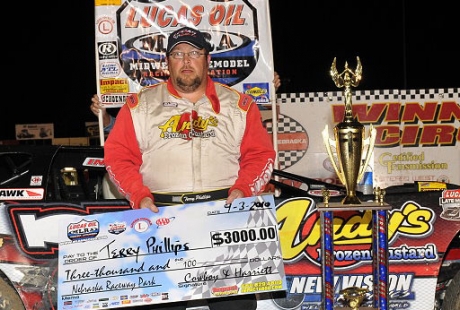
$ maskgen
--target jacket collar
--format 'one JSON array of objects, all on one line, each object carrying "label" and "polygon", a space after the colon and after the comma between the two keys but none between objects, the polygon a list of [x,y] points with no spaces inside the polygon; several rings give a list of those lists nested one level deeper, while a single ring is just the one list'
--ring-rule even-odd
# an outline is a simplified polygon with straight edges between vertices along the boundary
[{"label": "jacket collar", "polygon": [[[211,104],[213,109],[216,114],[220,113],[220,102],[217,95],[214,82],[208,75],[207,78],[207,84],[205,92],[205,95],[208,99]],[[176,89],[174,87],[171,81],[171,79],[167,79],[167,88],[169,92],[173,95],[177,97],[181,97],[178,93]]]}]

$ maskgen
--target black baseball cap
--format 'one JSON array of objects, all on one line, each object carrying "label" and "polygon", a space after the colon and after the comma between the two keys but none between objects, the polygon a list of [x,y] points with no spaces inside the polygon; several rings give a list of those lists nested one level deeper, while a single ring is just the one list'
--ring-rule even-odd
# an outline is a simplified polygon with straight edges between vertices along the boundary
[{"label": "black baseball cap", "polygon": [[186,43],[191,45],[199,49],[204,48],[209,53],[211,48],[209,42],[207,42],[202,32],[199,31],[199,30],[188,27],[183,27],[171,33],[168,38],[167,53],[170,53],[173,48],[177,45],[181,43]]}]

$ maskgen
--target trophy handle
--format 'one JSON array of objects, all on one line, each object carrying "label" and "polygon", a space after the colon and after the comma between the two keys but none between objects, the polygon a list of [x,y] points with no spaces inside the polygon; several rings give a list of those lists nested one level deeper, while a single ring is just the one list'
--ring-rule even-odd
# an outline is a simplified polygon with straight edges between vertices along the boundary
[{"label": "trophy handle", "polygon": [[376,135],[376,129],[374,129],[371,123],[369,130],[369,136],[365,139],[363,140],[363,144],[364,146],[368,146],[364,163],[361,167],[360,171],[358,175],[357,182],[360,182],[364,175],[366,168],[367,167],[372,156],[373,151],[375,143]]},{"label": "trophy handle", "polygon": [[344,173],[338,169],[338,167],[334,158],[333,152],[332,151],[331,146],[332,142],[335,146],[335,140],[329,138],[328,125],[326,125],[324,130],[322,132],[323,142],[326,148],[327,152],[328,155],[330,159],[334,169],[342,184],[345,184],[345,180]]}]

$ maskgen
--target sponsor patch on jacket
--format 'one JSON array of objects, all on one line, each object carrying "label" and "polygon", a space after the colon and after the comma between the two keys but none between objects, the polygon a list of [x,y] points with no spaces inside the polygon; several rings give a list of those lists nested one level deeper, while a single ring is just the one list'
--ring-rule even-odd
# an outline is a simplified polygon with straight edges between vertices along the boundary
[{"label": "sponsor patch on jacket", "polygon": [[177,107],[178,105],[178,103],[176,102],[165,101],[164,103],[163,101],[163,106],[166,107]]},{"label": "sponsor patch on jacket", "polygon": [[243,94],[242,96],[241,94],[241,99],[240,99],[238,104],[240,108],[244,111],[248,111],[248,110],[250,106],[253,101],[253,100],[249,95]]},{"label": "sponsor patch on jacket", "polygon": [[130,109],[135,108],[139,103],[138,96],[135,92],[134,94],[130,94],[126,99],[126,103]]}]

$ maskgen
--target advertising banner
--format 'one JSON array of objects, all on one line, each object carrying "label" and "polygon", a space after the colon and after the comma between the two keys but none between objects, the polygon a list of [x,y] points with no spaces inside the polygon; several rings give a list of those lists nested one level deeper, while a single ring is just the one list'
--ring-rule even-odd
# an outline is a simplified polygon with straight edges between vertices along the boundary
[{"label": "advertising banner", "polygon": [[[401,185],[418,181],[435,181],[460,184],[460,95],[460,89],[382,90],[356,90],[353,94],[353,116],[366,127],[366,137],[372,124],[377,133],[373,157],[369,167],[373,172],[373,184],[382,188],[394,185]],[[345,100],[341,91],[328,93],[303,93],[279,94],[278,99],[279,112],[277,121],[278,131],[278,159],[282,170],[335,184],[339,182],[326,151],[321,132],[328,126],[330,138],[333,138],[333,127],[343,120]],[[267,123],[267,128],[271,131],[271,124]]]},{"label": "advertising banner", "polygon": [[267,104],[275,101],[275,93],[272,81],[274,76],[269,6],[268,0],[245,0],[225,1],[197,0],[191,2],[186,2],[175,0],[149,1],[95,0],[95,27],[98,94],[105,107],[118,107],[123,105],[128,94],[138,92],[143,87],[164,81],[169,77],[165,53],[169,34],[185,25],[203,31],[212,46],[210,69],[209,73],[213,80],[233,87],[239,91],[249,94],[259,103]]},{"label": "advertising banner", "polygon": [[27,140],[54,139],[54,123],[47,123],[45,124],[15,124],[16,140]]}]

